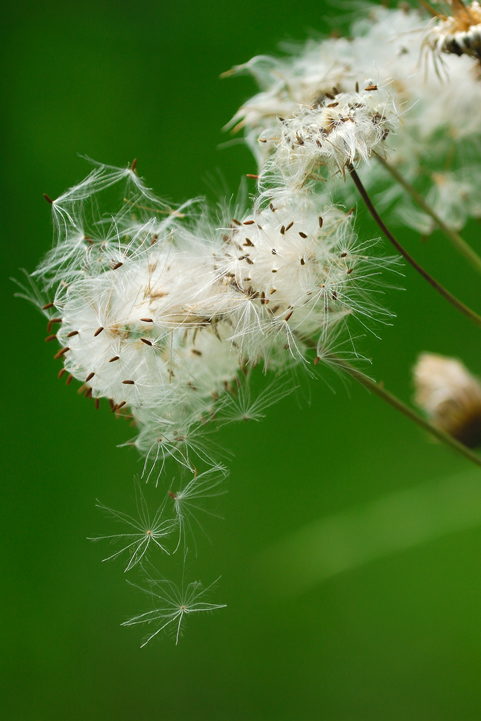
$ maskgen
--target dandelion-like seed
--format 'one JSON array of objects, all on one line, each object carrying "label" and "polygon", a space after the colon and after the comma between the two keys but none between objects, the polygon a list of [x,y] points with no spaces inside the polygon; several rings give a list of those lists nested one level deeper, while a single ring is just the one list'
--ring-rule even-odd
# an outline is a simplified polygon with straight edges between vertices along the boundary
[{"label": "dandelion-like seed", "polygon": [[175,521],[169,518],[164,518],[165,512],[165,500],[152,517],[150,513],[148,506],[140,485],[140,481],[136,481],[135,487],[138,518],[110,508],[97,501],[97,507],[104,512],[106,516],[111,517],[133,530],[129,532],[94,537],[87,539],[94,541],[106,540],[112,543],[122,543],[122,548],[111,555],[102,560],[107,562],[120,556],[128,556],[128,561],[125,572],[131,569],[145,558],[147,553],[154,548],[158,548],[164,553],[170,554],[164,544],[165,539],[171,536],[177,525]]},{"label": "dandelion-like seed", "polygon": [[215,586],[219,579],[215,581],[204,589],[200,581],[190,582],[186,587],[179,587],[174,583],[165,579],[155,580],[149,577],[150,588],[146,589],[136,585],[140,590],[152,597],[155,608],[149,611],[134,617],[123,623],[124,627],[140,624],[149,624],[157,626],[156,630],[148,636],[141,645],[142,648],[163,630],[171,630],[175,638],[176,646],[183,631],[183,626],[188,616],[197,613],[207,613],[222,608],[226,608],[226,604],[217,604],[209,603],[205,599],[210,590]]},{"label": "dandelion-like seed", "polygon": [[204,501],[218,497],[225,494],[227,490],[221,487],[227,475],[227,470],[222,466],[217,466],[199,475],[195,474],[191,480],[178,490],[169,490],[169,496],[172,500],[179,531],[178,540],[176,550],[178,549],[182,541],[186,542],[186,537],[189,532],[194,538],[194,525],[205,534],[204,530],[197,516],[198,511],[214,517],[219,517],[204,507]]}]

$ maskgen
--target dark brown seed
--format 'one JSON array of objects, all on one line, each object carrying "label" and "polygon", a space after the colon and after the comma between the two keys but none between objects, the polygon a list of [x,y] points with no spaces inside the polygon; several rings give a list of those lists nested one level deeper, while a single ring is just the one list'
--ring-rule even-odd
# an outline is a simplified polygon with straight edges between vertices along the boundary
[{"label": "dark brown seed", "polygon": [[95,373],[95,372],[91,372],[87,377],[85,382],[88,382],[94,377]]},{"label": "dark brown seed", "polygon": [[54,307],[55,304],[53,303],[48,303],[42,307],[42,310],[45,310]]},{"label": "dark brown seed", "polygon": [[88,398],[92,396],[92,388],[88,388],[85,394],[85,397]]},{"label": "dark brown seed", "polygon": [[104,327],[99,327],[96,331],[95,330],[94,337],[97,337],[104,329]]},{"label": "dark brown seed", "polygon": [[347,256],[347,252],[342,252],[340,255],[341,258],[343,258]]},{"label": "dark brown seed", "polygon": [[153,322],[153,319],[149,318],[141,318],[140,321],[143,322]]},{"label": "dark brown seed", "polygon": [[356,93],[360,92],[359,91],[359,84],[356,80],[355,89]]},{"label": "dark brown seed", "polygon": [[67,353],[70,349],[68,346],[63,348],[54,355],[54,359],[57,359],[61,357]]},{"label": "dark brown seed", "polygon": [[135,383],[135,381],[131,380],[126,380],[122,381],[123,384],[132,385],[136,384]]},{"label": "dark brown seed", "polygon": [[202,356],[202,352],[194,348],[192,349],[192,353],[198,356]]},{"label": "dark brown seed", "polygon": [[116,356],[112,357],[109,361],[110,363],[115,361],[119,359],[119,356]]},{"label": "dark brown seed", "polygon": [[62,318],[52,318],[54,319],[50,319],[47,326],[47,332],[50,332],[51,329],[53,324],[58,324],[62,323]]},{"label": "dark brown seed", "polygon": [[45,342],[49,342],[57,338],[56,334],[51,334],[53,335],[50,335],[45,338]]},{"label": "dark brown seed", "polygon": [[239,226],[243,224],[238,220],[234,218],[233,217],[232,222]]},{"label": "dark brown seed", "polygon": [[57,378],[58,376],[58,379],[62,378],[62,376],[66,373],[66,369],[64,368],[62,368],[59,372]]},{"label": "dark brown seed", "polygon": [[70,385],[74,377],[73,374],[69,374],[68,378],[67,376],[66,384],[67,386]]},{"label": "dark brown seed", "polygon": [[79,331],[73,331],[68,334],[67,335],[68,338],[75,336],[79,334]]},{"label": "dark brown seed", "polygon": [[323,219],[320,215],[319,217],[319,228],[322,228],[323,226]]},{"label": "dark brown seed", "polygon": [[293,226],[294,222],[295,221],[291,221],[286,227],[285,230],[286,232]]},{"label": "dark brown seed", "polygon": [[293,309],[292,312],[291,310],[285,318],[286,323],[291,317],[293,313]]},{"label": "dark brown seed", "polygon": [[53,201],[47,194],[43,193],[43,196],[46,201],[50,204],[53,204]]},{"label": "dark brown seed", "polygon": [[301,265],[305,265],[305,261],[304,258],[300,258],[302,259],[300,261]]},{"label": "dark brown seed", "polygon": [[135,157],[131,165],[131,172],[134,172],[136,170],[137,160]]},{"label": "dark brown seed", "polygon": [[112,266],[112,270],[115,270],[121,267],[124,264],[121,262],[120,262],[116,263],[116,264]]},{"label": "dark brown seed", "polygon": [[246,238],[246,240],[244,244],[244,246],[254,247],[254,245],[250,239]]},{"label": "dark brown seed", "polygon": [[149,346],[152,346],[152,342],[150,340],[143,338],[139,339],[145,344]]},{"label": "dark brown seed", "polygon": [[121,403],[116,406],[116,411],[120,410],[121,408],[125,406],[127,402],[126,401],[122,401]]},{"label": "dark brown seed", "polygon": [[299,232],[300,237],[304,238],[304,239],[308,237],[307,234],[303,233],[304,232]]},{"label": "dark brown seed", "polygon": [[283,224],[280,229],[280,233],[283,235],[285,234],[286,230],[285,226]]},{"label": "dark brown seed", "polygon": [[95,398],[95,409],[98,410],[99,408],[100,403],[100,399],[99,398]]},{"label": "dark brown seed", "polygon": [[366,91],[373,91],[378,89],[378,86],[376,85],[370,85],[363,89]]},{"label": "dark brown seed", "polygon": [[253,220],[248,220],[243,222],[244,225],[251,225],[255,223],[255,221]]},{"label": "dark brown seed", "polygon": [[154,245],[156,242],[158,238],[158,234],[155,234],[152,236],[151,245]]},{"label": "dark brown seed", "polygon": [[348,275],[352,273],[353,272],[353,268],[349,268],[347,271],[347,273]]}]

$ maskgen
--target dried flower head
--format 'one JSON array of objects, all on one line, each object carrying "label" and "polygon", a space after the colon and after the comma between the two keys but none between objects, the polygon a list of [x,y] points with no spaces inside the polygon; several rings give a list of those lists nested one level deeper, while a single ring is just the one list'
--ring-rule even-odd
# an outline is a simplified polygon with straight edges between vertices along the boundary
[{"label": "dried flower head", "polygon": [[469,447],[478,447],[481,443],[481,382],[471,374],[459,360],[435,354],[423,353],[419,358],[414,370],[414,379],[416,390],[415,400],[418,406],[423,409],[433,424]]},{"label": "dried flower head", "polygon": [[481,60],[481,4],[476,0],[468,4],[460,0],[445,0],[449,14],[440,12],[434,8],[430,8],[434,18],[425,37],[425,42],[436,54],[445,53],[460,56],[465,54]]}]

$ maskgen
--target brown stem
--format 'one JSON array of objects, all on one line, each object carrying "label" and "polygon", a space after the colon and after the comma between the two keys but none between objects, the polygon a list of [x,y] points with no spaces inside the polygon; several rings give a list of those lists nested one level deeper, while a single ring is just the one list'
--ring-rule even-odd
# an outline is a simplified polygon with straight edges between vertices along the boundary
[{"label": "brown stem", "polygon": [[351,176],[365,204],[374,220],[390,242],[406,260],[433,288],[459,311],[471,320],[477,325],[481,327],[481,317],[453,295],[420,266],[417,262],[404,248],[385,225],[375,208],[354,167],[350,165],[349,169]]},{"label": "brown stem", "polygon": [[[393,407],[437,439],[452,448],[457,452],[475,464],[481,467],[481,458],[466,446],[451,436],[432,424],[413,410],[396,396],[384,388],[383,384],[379,383],[368,377],[349,363],[336,356],[331,356],[331,360],[333,360],[338,367],[366,388],[384,400]],[[303,340],[308,347],[315,349],[316,345],[315,342]]]}]

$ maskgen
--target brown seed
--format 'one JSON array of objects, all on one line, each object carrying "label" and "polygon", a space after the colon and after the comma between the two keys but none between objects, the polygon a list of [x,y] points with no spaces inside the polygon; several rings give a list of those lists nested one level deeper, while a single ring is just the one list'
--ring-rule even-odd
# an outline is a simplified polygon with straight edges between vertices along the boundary
[{"label": "brown seed", "polygon": [[343,258],[347,256],[347,252],[342,252],[340,255],[341,258]]},{"label": "brown seed", "polygon": [[322,228],[323,226],[323,219],[320,215],[319,217],[319,228]]},{"label": "brown seed", "polygon": [[301,258],[300,263],[301,265],[305,265],[305,261],[304,258]]},{"label": "brown seed", "polygon": [[53,201],[47,194],[43,193],[43,196],[46,201],[50,204],[53,204]]},{"label": "brown seed", "polygon": [[54,319],[50,319],[47,326],[47,332],[50,332],[51,329],[53,324],[58,324],[62,323],[62,318],[52,318]]},{"label": "brown seed", "polygon": [[136,384],[135,383],[135,381],[131,380],[126,380],[122,381],[123,384],[132,385]]},{"label": "brown seed", "polygon": [[153,319],[149,318],[141,318],[140,321],[143,322],[153,322]]},{"label": "brown seed", "polygon": [[85,397],[88,398],[92,396],[92,388],[88,388],[85,394]]},{"label": "brown seed", "polygon": [[104,327],[99,327],[96,331],[95,330],[94,337],[97,337],[104,329]]},{"label": "brown seed", "polygon": [[115,361],[119,359],[119,356],[116,356],[112,357],[109,361],[110,363]]},{"label": "brown seed", "polygon": [[300,230],[299,235],[300,237],[304,238],[304,239],[308,237],[307,234],[306,234],[301,231]]},{"label": "brown seed", "polygon": [[247,246],[254,247],[254,244],[250,239],[246,238],[246,240],[244,244],[244,246]]},{"label": "brown seed", "polygon": [[55,304],[53,303],[48,303],[43,306],[42,305],[42,310],[45,310],[54,307]]},{"label": "brown seed", "polygon": [[246,174],[246,177],[249,178],[254,179],[258,179],[259,177],[259,175],[253,174]]},{"label": "brown seed", "polygon": [[121,408],[125,406],[127,402],[125,401],[123,401],[116,406],[116,411],[120,410]]},{"label": "brown seed", "polygon": [[67,386],[70,385],[74,377],[73,374],[69,374],[68,378],[67,376],[66,384]]},{"label": "brown seed", "polygon": [[135,158],[132,163],[130,168],[131,172],[135,172],[137,164],[137,159]]},{"label": "brown seed", "polygon": [[116,264],[112,266],[112,270],[115,270],[121,267],[124,264],[121,262],[120,262],[116,263]]},{"label": "brown seed", "polygon": [[63,348],[54,355],[54,359],[57,359],[61,357],[67,353],[70,349],[68,346]]},{"label": "brown seed", "polygon": [[99,398],[95,398],[95,409],[98,410],[99,408],[100,403],[100,399]]},{"label": "brown seed", "polygon": [[77,391],[77,392],[79,395],[83,393],[87,388],[87,386],[86,384],[82,384],[82,385]]},{"label": "brown seed", "polygon": [[366,91],[373,91],[378,89],[378,86],[376,85],[370,85],[363,89]]},{"label": "brown seed", "polygon": [[66,373],[66,369],[64,368],[62,368],[59,372],[57,378],[58,376],[58,379],[62,378],[62,376]]},{"label": "brown seed", "polygon": [[280,233],[283,235],[285,234],[286,230],[285,226],[283,224],[280,229]]},{"label": "brown seed", "polygon": [[321,359],[317,356],[314,360],[314,365],[317,366],[320,360]]},{"label": "brown seed", "polygon": [[348,276],[349,275],[353,272],[353,268],[349,268],[347,271]]},{"label": "brown seed", "polygon": [[145,344],[149,346],[152,346],[152,342],[150,340],[143,338],[139,339]]},{"label": "brown seed", "polygon": [[85,382],[88,382],[94,377],[95,373],[95,372],[91,372],[87,377]]},{"label": "brown seed", "polygon": [[67,333],[67,338],[69,338],[75,336],[79,334],[79,331],[73,331],[68,334]]},{"label": "brown seed", "polygon": [[156,242],[158,238],[158,234],[156,232],[152,237],[151,241],[151,245],[154,245]]},{"label": "brown seed", "polygon": [[51,334],[53,335],[50,335],[45,338],[45,342],[49,342],[57,338],[56,334]]},{"label": "brown seed", "polygon": [[232,222],[235,224],[239,226],[243,224],[238,220],[234,218],[233,217]]},{"label": "brown seed", "polygon": [[286,323],[291,317],[293,313],[293,309],[292,312],[291,310],[285,318]]},{"label": "brown seed", "polygon": [[291,221],[286,227],[285,230],[286,232],[293,226],[294,222],[295,221]]},{"label": "brown seed", "polygon": [[253,220],[248,220],[243,222],[243,225],[251,225],[255,223],[255,221]]},{"label": "brown seed", "polygon": [[192,353],[198,356],[202,356],[202,352],[194,348],[192,348]]}]

